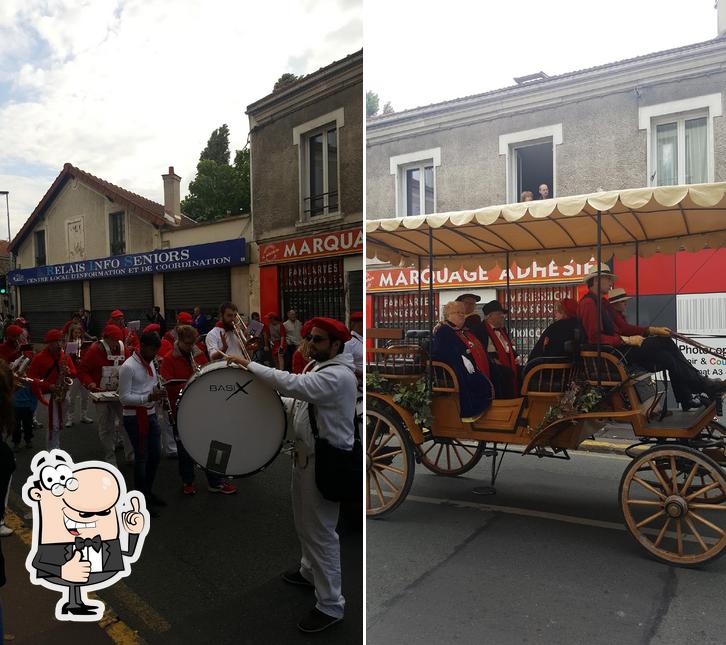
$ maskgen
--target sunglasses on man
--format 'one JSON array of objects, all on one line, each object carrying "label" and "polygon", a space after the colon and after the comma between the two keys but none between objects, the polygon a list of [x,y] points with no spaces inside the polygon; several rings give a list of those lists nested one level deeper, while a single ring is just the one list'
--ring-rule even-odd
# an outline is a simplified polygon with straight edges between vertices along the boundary
[{"label": "sunglasses on man", "polygon": [[308,334],[306,337],[306,340],[315,344],[317,344],[321,342],[329,340],[329,338],[320,336],[318,335],[312,335]]}]

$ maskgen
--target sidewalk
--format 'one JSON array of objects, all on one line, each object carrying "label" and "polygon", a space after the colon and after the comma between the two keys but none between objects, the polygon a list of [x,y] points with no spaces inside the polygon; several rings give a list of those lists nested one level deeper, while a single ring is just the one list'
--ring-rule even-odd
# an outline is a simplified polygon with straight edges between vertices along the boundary
[{"label": "sidewalk", "polygon": [[139,643],[138,638],[125,626],[105,617],[100,623],[78,623],[57,621],[54,614],[58,595],[53,591],[31,584],[25,563],[29,548],[30,534],[22,519],[9,509],[6,515],[6,524],[17,530],[15,534],[2,539],[2,548],[5,561],[7,583],[0,591],[3,608],[5,632],[16,635],[12,645],[77,645],[81,642],[85,645],[120,643]]}]

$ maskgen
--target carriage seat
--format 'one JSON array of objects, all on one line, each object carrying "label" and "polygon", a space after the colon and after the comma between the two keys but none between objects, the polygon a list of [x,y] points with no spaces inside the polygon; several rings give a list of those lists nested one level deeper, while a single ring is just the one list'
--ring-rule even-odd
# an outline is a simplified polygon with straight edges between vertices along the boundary
[{"label": "carriage seat", "polygon": [[522,375],[522,379],[537,366],[545,364],[566,364],[572,362],[572,358],[567,356],[541,356],[543,357],[538,357],[531,360],[526,363],[523,369]]},{"label": "carriage seat", "polygon": [[528,361],[522,372],[522,386],[521,391],[522,395],[537,393],[559,393],[564,392],[572,378],[573,366],[573,358],[566,356],[544,356]]}]

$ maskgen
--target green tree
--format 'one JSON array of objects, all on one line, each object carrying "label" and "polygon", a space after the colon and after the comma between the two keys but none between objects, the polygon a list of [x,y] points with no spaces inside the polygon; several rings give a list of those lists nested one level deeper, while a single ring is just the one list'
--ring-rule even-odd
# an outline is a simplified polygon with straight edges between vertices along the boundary
[{"label": "green tree", "polygon": [[234,162],[234,167],[238,174],[240,179],[242,192],[242,212],[250,212],[251,203],[250,176],[250,150],[248,146],[240,150],[236,151]]},{"label": "green tree", "polygon": [[281,89],[293,83],[302,77],[296,75],[292,73],[284,73],[276,82],[273,88],[273,92],[276,92]]},{"label": "green tree", "polygon": [[211,160],[221,164],[229,164],[230,155],[229,142],[229,129],[226,123],[219,128],[215,129],[210,136],[207,145],[202,152],[200,156],[200,161],[207,160]]},{"label": "green tree", "polygon": [[383,110],[382,114],[384,115],[393,114],[395,111],[390,101],[384,104]]},{"label": "green tree", "polygon": [[211,221],[231,215],[236,215],[249,210],[249,191],[246,198],[247,206],[245,210],[245,198],[242,180],[239,173],[235,167],[208,159],[198,162],[196,178],[189,184],[189,194],[181,203],[182,212],[196,221]]},{"label": "green tree", "polygon": [[380,100],[378,94],[370,90],[366,91],[366,116],[369,118],[378,115]]}]

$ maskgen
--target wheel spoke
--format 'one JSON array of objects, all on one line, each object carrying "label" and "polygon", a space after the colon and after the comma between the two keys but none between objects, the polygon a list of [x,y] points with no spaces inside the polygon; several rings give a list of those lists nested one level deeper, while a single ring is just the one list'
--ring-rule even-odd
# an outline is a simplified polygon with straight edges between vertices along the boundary
[{"label": "wheel spoke", "polygon": [[450,448],[450,444],[446,443],[446,454],[447,468],[450,472],[451,468],[451,461]]},{"label": "wheel spoke", "polygon": [[429,447],[423,454],[424,457],[426,457],[431,450],[433,450],[437,445],[438,444],[434,441],[431,442],[433,443]]},{"label": "wheel spoke", "polygon": [[678,555],[683,555],[683,540],[682,531],[681,520],[679,517],[676,521],[676,535],[677,547]]},{"label": "wheel spoke", "polygon": [[475,448],[471,449],[469,448],[472,448],[458,441],[454,442],[466,451],[472,458],[473,456],[474,458],[476,449]]},{"label": "wheel spoke", "polygon": [[386,505],[386,501],[381,488],[380,483],[378,480],[377,473],[373,470],[373,475],[374,483],[376,491],[381,503],[381,507]]},{"label": "wheel spoke", "polygon": [[640,528],[650,523],[659,517],[665,515],[665,511],[662,509],[657,512],[653,514],[636,524],[636,528]]},{"label": "wheel spoke", "polygon": [[375,455],[380,452],[380,450],[384,447],[394,438],[394,434],[393,432],[389,432],[387,436],[381,443],[376,446],[374,450],[369,454]]},{"label": "wheel spoke", "polygon": [[384,469],[393,471],[394,472],[403,476],[405,472],[401,469],[392,466],[388,464],[380,463],[376,463],[376,469],[379,471]]},{"label": "wheel spoke", "polygon": [[696,497],[698,497],[703,494],[704,494],[713,489],[720,486],[720,483],[717,481],[715,481],[703,487],[685,498],[689,502]]},{"label": "wheel spoke", "polygon": [[689,509],[697,509],[718,510],[722,510],[720,511],[726,510],[726,504],[720,504],[698,503],[693,503],[689,504]]},{"label": "wheel spoke", "polygon": [[651,468],[658,479],[660,483],[663,488],[663,491],[667,493],[669,489],[669,486],[660,470],[657,465],[653,460],[649,460],[648,464]]},{"label": "wheel spoke", "polygon": [[672,494],[676,495],[678,491],[677,480],[678,474],[677,470],[675,457],[671,454],[670,459],[671,470],[672,482]]},{"label": "wheel spoke", "polygon": [[373,462],[385,459],[391,459],[396,456],[403,453],[403,449],[394,449],[394,451],[389,453],[389,452],[380,455],[374,456],[371,459]]},{"label": "wheel spoke", "polygon": [[[376,474],[376,476],[383,480],[394,494],[398,492],[398,488],[383,472],[379,471]],[[380,481],[379,479],[379,483],[381,483]]]},{"label": "wheel spoke", "polygon": [[668,517],[665,522],[658,535],[654,543],[654,546],[657,547],[659,546],[671,522],[672,518]]},{"label": "wheel spoke", "polygon": [[[632,480],[638,483],[645,488],[653,493],[657,496],[662,500],[666,500],[666,496],[651,485],[640,478],[634,475]],[[667,491],[667,487],[665,490]]]},{"label": "wheel spoke", "polygon": [[699,543],[704,552],[708,551],[708,547],[703,540],[700,534],[695,527],[693,523],[688,516],[685,516],[684,520]]},{"label": "wheel spoke", "polygon": [[631,505],[638,505],[657,506],[662,507],[663,505],[662,501],[658,500],[649,500],[631,499],[627,499],[627,503]]},{"label": "wheel spoke", "polygon": [[702,517],[701,515],[694,512],[689,507],[689,512],[690,516],[703,524],[719,534],[722,538],[726,536],[726,531],[720,528],[711,522]]},{"label": "wheel spoke", "polygon": [[439,443],[439,450],[437,454],[435,461],[434,459],[434,463],[438,468],[444,445],[442,442],[440,445]]},{"label": "wheel spoke", "polygon": [[685,495],[692,482],[694,477],[697,472],[699,467],[699,463],[694,463],[694,464],[689,474],[681,491],[681,495]]},{"label": "wheel spoke", "polygon": [[460,464],[460,467],[464,468],[464,463],[459,453],[458,448],[459,447],[464,447],[460,445],[452,444],[452,449],[456,457]]},{"label": "wheel spoke", "polygon": [[368,450],[369,454],[371,452],[376,438],[378,434],[380,425],[382,421],[381,418],[376,418],[376,423],[372,433],[371,438],[369,442]]}]

